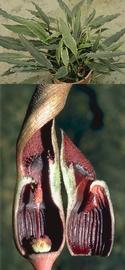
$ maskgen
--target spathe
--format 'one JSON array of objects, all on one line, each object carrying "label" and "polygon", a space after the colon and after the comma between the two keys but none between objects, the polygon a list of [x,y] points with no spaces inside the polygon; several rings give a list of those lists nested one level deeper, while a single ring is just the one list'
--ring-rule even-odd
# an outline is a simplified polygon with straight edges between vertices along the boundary
[{"label": "spathe", "polygon": [[[91,164],[62,130],[62,138],[61,151],[59,151],[55,127],[54,119],[63,108],[65,104],[71,85],[63,83],[62,85],[55,85],[39,86],[33,95],[17,142],[17,179],[13,214],[14,236],[16,245],[19,252],[31,262],[36,270],[47,269],[51,269],[54,262],[61,252],[66,241],[71,255],[97,255],[106,256],[110,254],[112,248],[114,236],[114,219],[113,210],[107,185],[102,181],[96,180],[96,175]],[[61,172],[68,197],[68,201],[66,219],[66,223],[65,220],[61,192]]]},{"label": "spathe", "polygon": [[112,249],[114,238],[114,216],[113,209],[108,188],[104,181],[96,180],[96,176],[93,168],[90,162],[86,158],[72,142],[67,135],[62,132],[61,161],[61,168],[64,182],[67,193],[68,199],[67,213],[66,220],[66,239],[67,245],[71,255],[83,255],[85,256],[89,255],[93,255],[108,256]]},{"label": "spathe", "polygon": [[37,87],[29,105],[17,143],[16,155],[17,167],[17,178],[13,212],[13,217],[14,237],[17,248],[22,255],[28,258],[37,270],[44,266],[48,269],[52,267],[53,263],[60,253],[63,247],[65,239],[64,218],[61,195],[60,173],[59,164],[59,153],[56,136],[54,121],[50,121],[63,109],[70,88],[69,84],[63,84],[63,87],[54,85],[41,86]]}]

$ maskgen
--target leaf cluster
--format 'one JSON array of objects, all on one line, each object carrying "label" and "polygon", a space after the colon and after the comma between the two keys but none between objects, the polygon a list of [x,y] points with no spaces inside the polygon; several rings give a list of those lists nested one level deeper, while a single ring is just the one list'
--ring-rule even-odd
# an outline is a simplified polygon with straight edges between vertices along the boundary
[{"label": "leaf cluster", "polygon": [[[125,67],[125,62],[121,61],[121,56],[125,55],[125,53],[119,50],[123,42],[118,40],[125,34],[125,28],[121,29],[120,31],[109,36],[107,36],[107,32],[108,28],[106,24],[117,18],[121,14],[106,15],[96,16],[96,12],[94,8],[91,13],[89,10],[84,19],[81,9],[87,2],[88,8],[92,4],[93,0],[82,0],[75,5],[72,9],[62,0],[57,0],[60,7],[63,11],[65,15],[65,19],[59,18],[54,18],[47,15],[44,12],[37,4],[33,2],[34,10],[29,10],[32,16],[31,19],[24,18],[16,15],[12,15],[1,9],[0,10],[0,15],[15,23],[11,24],[3,24],[4,27],[16,34],[16,38],[5,36],[0,36],[0,46],[8,49],[8,53],[0,53],[0,61],[9,63],[12,66],[2,75],[7,75],[19,72],[36,72],[44,70],[48,71],[52,74],[52,78],[61,80],[67,82],[76,82],[85,77],[91,69],[95,74],[108,74],[113,71],[120,70]],[[9,52],[10,49],[15,52]]]}]

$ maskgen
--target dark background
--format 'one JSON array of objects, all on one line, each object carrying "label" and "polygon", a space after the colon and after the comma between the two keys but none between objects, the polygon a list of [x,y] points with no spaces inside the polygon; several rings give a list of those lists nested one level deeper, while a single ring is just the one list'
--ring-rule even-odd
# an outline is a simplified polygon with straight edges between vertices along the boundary
[{"label": "dark background", "polygon": [[[89,87],[75,86],[68,98],[65,108],[57,118],[56,122],[58,126],[64,129],[74,142],[84,153],[94,166],[97,175],[97,179],[102,179],[106,181],[109,187],[114,208],[116,223],[115,240],[113,250],[110,256],[105,258],[97,257],[71,257],[67,249],[65,248],[53,267],[54,270],[110,270],[123,270],[125,266],[125,85],[89,85]],[[0,187],[1,185],[1,195],[2,201],[1,205],[2,219],[2,244],[0,241],[0,254],[2,251],[2,269],[11,270],[15,270],[19,269],[28,270],[32,269],[31,265],[23,258],[17,252],[13,242],[12,233],[11,217],[13,196],[16,179],[15,156],[15,145],[28,104],[35,87],[34,85],[4,85],[0,87],[1,109],[2,153]]]}]

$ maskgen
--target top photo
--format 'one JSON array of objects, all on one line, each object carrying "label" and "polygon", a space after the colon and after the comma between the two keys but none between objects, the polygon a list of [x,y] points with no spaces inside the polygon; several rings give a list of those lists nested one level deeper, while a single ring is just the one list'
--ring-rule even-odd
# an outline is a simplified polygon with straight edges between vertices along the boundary
[{"label": "top photo", "polygon": [[0,6],[0,84],[39,84],[43,83],[48,84],[56,83],[83,84],[125,84],[125,1],[123,0],[44,0],[13,0],[1,1]]}]

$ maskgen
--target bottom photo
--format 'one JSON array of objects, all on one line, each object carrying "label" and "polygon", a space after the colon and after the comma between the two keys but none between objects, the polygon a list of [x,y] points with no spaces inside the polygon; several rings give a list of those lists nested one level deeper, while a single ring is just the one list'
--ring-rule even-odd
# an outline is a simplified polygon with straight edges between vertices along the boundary
[{"label": "bottom photo", "polygon": [[1,269],[12,270],[22,269],[27,270],[101,270],[123,270],[125,263],[125,205],[124,200],[125,183],[124,179],[125,169],[125,85],[97,85],[91,84],[87,85],[66,83],[56,83],[58,84],[20,85],[0,85],[0,124],[1,144],[0,179],[1,233],[0,247]]}]

